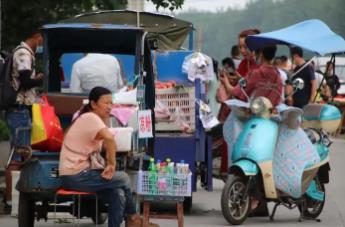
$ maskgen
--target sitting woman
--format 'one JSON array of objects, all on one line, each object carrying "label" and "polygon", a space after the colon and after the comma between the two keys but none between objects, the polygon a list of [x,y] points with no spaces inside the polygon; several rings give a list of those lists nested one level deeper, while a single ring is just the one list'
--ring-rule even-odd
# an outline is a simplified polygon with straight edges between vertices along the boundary
[{"label": "sitting woman", "polygon": [[[60,156],[60,164],[59,169],[62,182],[62,187],[69,190],[75,190],[89,192],[96,192],[98,196],[108,204],[109,219],[108,224],[109,227],[119,227],[123,220],[125,214],[127,217],[127,227],[140,227],[142,224],[142,219],[136,212],[130,188],[130,181],[127,174],[119,171],[115,171],[116,157],[116,146],[113,134],[108,129],[105,123],[109,119],[112,106],[112,100],[111,91],[102,87],[95,87],[90,91],[89,98],[89,104],[85,105],[81,111],[79,117],[74,120],[72,124],[66,132]],[[99,154],[103,144],[106,154],[106,163],[103,159]],[[151,227],[159,225],[154,224],[150,224]],[[99,161],[90,161],[95,159]],[[97,165],[93,164],[100,163]]]}]

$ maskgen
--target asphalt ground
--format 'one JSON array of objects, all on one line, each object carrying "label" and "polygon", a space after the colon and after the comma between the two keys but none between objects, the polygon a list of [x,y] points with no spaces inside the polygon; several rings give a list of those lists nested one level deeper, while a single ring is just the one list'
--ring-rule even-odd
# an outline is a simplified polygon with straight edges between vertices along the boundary
[{"label": "asphalt ground", "polygon": [[[284,207],[279,207],[276,214],[274,222],[270,222],[267,217],[253,218],[249,218],[242,226],[273,226],[292,227],[296,226],[311,227],[321,227],[325,226],[332,227],[338,227],[345,226],[345,140],[335,139],[331,149],[331,163],[330,184],[326,185],[326,201],[324,209],[320,216],[321,222],[310,221],[298,222],[299,214],[297,210],[289,210]],[[184,226],[187,227],[191,226],[200,227],[219,227],[230,226],[221,214],[220,201],[221,191],[224,184],[218,180],[214,180],[214,192],[207,192],[199,188],[197,192],[193,194],[193,208],[191,214],[185,215]],[[54,223],[54,220],[50,219],[46,222],[44,221],[36,222],[34,226],[45,227],[55,226],[62,227],[72,226],[72,217],[67,214],[59,214],[59,218],[61,222],[66,221],[70,223]],[[0,215],[0,227],[13,227],[18,226],[16,218],[9,215]],[[163,227],[170,227],[177,226],[177,220],[165,220],[153,219],[149,221],[160,224]],[[159,206],[159,210],[166,209],[172,212],[175,210],[173,204],[156,204],[155,207]],[[91,219],[83,218],[79,225],[84,227],[93,226]],[[268,206],[272,209],[273,203]],[[108,226],[106,224],[98,226]]]}]

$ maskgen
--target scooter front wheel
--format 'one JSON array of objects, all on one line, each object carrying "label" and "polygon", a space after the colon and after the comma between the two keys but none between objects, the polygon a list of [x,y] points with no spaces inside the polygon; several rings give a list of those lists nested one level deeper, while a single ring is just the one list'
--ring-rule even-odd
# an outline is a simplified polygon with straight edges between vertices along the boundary
[{"label": "scooter front wheel", "polygon": [[234,175],[230,175],[223,189],[221,199],[221,207],[223,215],[228,222],[233,225],[239,225],[243,223],[246,219],[249,213],[250,209],[250,196],[248,195],[247,184],[246,179]]}]

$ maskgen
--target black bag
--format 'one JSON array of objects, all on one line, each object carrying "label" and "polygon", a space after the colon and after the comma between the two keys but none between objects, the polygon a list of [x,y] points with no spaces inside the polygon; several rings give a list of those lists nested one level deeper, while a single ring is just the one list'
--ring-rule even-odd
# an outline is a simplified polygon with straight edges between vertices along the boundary
[{"label": "black bag", "polygon": [[9,53],[1,51],[0,56],[1,54],[0,63],[0,110],[4,110],[7,109],[12,106],[16,103],[17,95],[18,91],[14,88],[12,84],[13,80],[12,76],[13,54],[14,53]]}]

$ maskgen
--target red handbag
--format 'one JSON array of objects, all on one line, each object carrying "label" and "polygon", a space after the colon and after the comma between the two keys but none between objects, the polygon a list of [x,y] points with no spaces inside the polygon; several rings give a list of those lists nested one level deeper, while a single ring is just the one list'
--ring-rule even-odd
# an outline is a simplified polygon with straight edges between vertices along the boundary
[{"label": "red handbag", "polygon": [[[44,137],[39,142],[33,143],[31,145],[33,149],[44,151],[59,151],[61,148],[64,136],[60,121],[55,112],[55,108],[49,104],[46,96],[42,96],[42,103],[38,103],[33,105],[39,105],[34,108],[37,108],[33,113],[33,124],[32,134],[35,134],[35,125],[40,125],[44,128],[40,129],[43,133]],[[39,115],[40,112],[42,118],[34,116],[36,114]],[[40,118],[42,122],[35,124],[35,121],[40,121]],[[41,110],[39,111],[36,110],[39,109]]]}]

